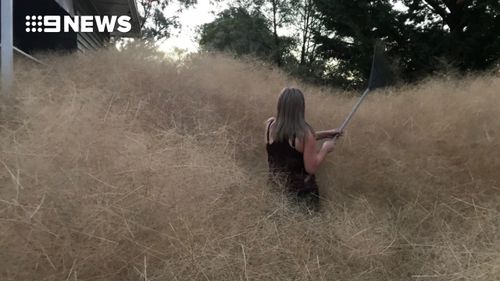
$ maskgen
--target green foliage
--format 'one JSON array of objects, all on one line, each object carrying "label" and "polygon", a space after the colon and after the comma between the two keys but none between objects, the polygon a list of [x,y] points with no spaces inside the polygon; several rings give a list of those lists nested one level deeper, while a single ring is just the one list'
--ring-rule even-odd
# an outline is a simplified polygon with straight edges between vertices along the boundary
[{"label": "green foliage", "polygon": [[[237,0],[236,6],[221,13],[214,22],[207,24],[202,27],[200,44],[206,49],[234,52],[239,55],[251,54],[273,62],[284,69],[310,82],[334,84],[339,86],[353,88],[364,87],[369,76],[374,43],[381,40],[387,48],[386,53],[397,76],[392,80],[415,81],[438,72],[453,70],[461,72],[479,71],[495,67],[500,56],[500,1],[494,0],[315,0]],[[292,31],[293,35],[289,37],[279,36],[283,30]]]},{"label": "green foliage", "polygon": [[393,5],[395,1],[383,0],[314,0],[321,15],[321,21],[325,30],[316,32],[315,39],[319,45],[318,50],[324,60],[331,60],[335,61],[329,75],[332,80],[341,82],[345,86],[362,86],[369,75],[370,60],[375,40],[382,40],[388,48],[388,53],[400,73],[400,77],[407,81],[413,81],[443,69],[443,61],[447,66],[451,65],[461,71],[483,70],[493,66],[500,54],[500,2],[496,0],[409,0],[399,1],[407,7],[406,11],[396,10]]},{"label": "green foliage", "polygon": [[405,27],[397,19],[397,13],[388,0],[366,1],[354,1],[348,0],[328,1],[316,0],[317,7],[321,14],[320,19],[326,31],[317,32],[315,38],[319,44],[318,51],[324,60],[329,60],[333,61],[327,74],[328,78],[345,86],[358,87],[362,85],[369,76],[373,47],[377,39],[382,39],[389,48],[390,52],[402,42]]},{"label": "green foliage", "polygon": [[294,22],[297,15],[297,10],[299,3],[303,0],[237,0],[236,2],[237,6],[245,9],[254,13],[258,13],[264,16],[268,25],[271,30],[273,35],[274,51],[272,59],[278,66],[283,66],[287,59],[287,56],[290,50],[291,45],[289,44],[291,38],[287,38],[281,37],[278,33],[278,29],[289,26]]},{"label": "green foliage", "polygon": [[178,4],[179,7],[178,12],[182,11],[183,8],[187,8],[196,4],[197,4],[197,0],[138,0],[139,7],[141,11],[141,21],[142,25],[141,28],[144,39],[158,40],[170,37],[172,27],[173,28],[178,28],[180,24],[176,15],[168,17],[165,14],[167,8],[173,4]]},{"label": "green foliage", "polygon": [[202,47],[207,50],[227,51],[240,55],[253,55],[268,60],[273,60],[277,53],[283,54],[288,52],[290,46],[295,42],[290,38],[280,38],[283,43],[280,50],[276,47],[273,33],[269,27],[266,18],[257,10],[251,13],[241,7],[233,7],[221,12],[213,22],[203,25],[201,29],[199,42]]},{"label": "green foliage", "polygon": [[[453,1],[447,0],[440,1],[434,0],[419,1],[413,0],[405,0],[404,2],[409,8],[408,13],[401,17],[407,21],[414,22],[422,28],[412,28],[409,37],[431,40],[438,39],[435,41],[431,41],[433,46],[425,56],[429,57],[442,57],[451,62],[462,71],[481,70],[492,66],[499,57],[500,53],[500,1],[496,0],[457,0]],[[436,19],[431,21],[425,19]]]}]

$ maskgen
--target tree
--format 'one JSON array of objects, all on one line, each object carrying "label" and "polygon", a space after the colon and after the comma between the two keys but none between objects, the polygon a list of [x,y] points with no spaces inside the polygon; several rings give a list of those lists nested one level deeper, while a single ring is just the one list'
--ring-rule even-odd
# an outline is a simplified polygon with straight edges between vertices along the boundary
[{"label": "tree", "polygon": [[316,6],[313,0],[301,0],[298,4],[299,17],[300,21],[297,22],[299,27],[301,48],[300,49],[300,59],[299,63],[303,66],[315,60],[315,53],[317,45],[313,37],[314,32],[320,30],[320,25],[319,16],[317,11]]},{"label": "tree", "polygon": [[150,39],[157,40],[170,37],[172,27],[173,28],[177,28],[180,26],[177,15],[169,16],[171,17],[166,16],[166,9],[176,3],[179,7],[177,11],[179,13],[183,9],[197,4],[197,0],[138,0],[139,6],[142,10],[141,21],[141,28],[144,39]]},{"label": "tree", "polygon": [[292,37],[280,36],[278,30],[282,28],[287,27],[294,21],[296,20],[298,6],[301,0],[236,0],[236,5],[254,13],[256,11],[265,17],[271,30],[272,30],[274,46],[274,50],[273,61],[279,66],[283,66],[283,63],[287,60],[286,56],[288,55],[287,51],[290,46],[290,41],[293,41]]},{"label": "tree", "polygon": [[331,79],[341,81],[345,85],[361,86],[369,75],[370,59],[375,39],[385,41],[391,61],[396,62],[402,78],[407,81],[414,81],[441,69],[443,61],[450,63],[462,71],[483,70],[493,66],[500,54],[500,2],[496,0],[411,0],[397,1],[405,5],[406,10],[396,10],[393,5],[396,1],[382,0],[360,0],[356,1],[344,0],[314,0],[320,15],[320,19],[325,30],[316,33],[315,39],[318,44],[318,50],[325,61],[330,60],[332,64],[330,75]]},{"label": "tree", "polygon": [[268,26],[265,17],[257,11],[250,13],[245,9],[241,7],[232,7],[221,12],[213,22],[203,25],[201,29],[199,42],[202,48],[207,50],[228,51],[240,55],[254,55],[264,59],[270,60],[274,53],[273,33]]},{"label": "tree", "polygon": [[422,1],[410,0],[402,1],[408,8],[408,12],[403,18],[420,26],[418,30],[413,30],[412,34],[417,38],[426,37],[433,39],[439,37],[433,44],[439,43],[432,50],[431,57],[442,57],[456,66],[459,70],[466,71],[483,70],[492,66],[500,56],[500,2],[496,0],[426,0]]},{"label": "tree", "polygon": [[369,75],[374,43],[378,40],[383,40],[392,52],[397,51],[398,46],[403,43],[405,26],[397,20],[397,14],[389,0],[362,1],[342,0],[333,1],[327,0],[315,0],[316,4],[324,30],[315,33],[315,39],[318,44],[318,50],[323,60],[329,63],[330,70],[327,74],[329,79],[344,86],[361,87]]},{"label": "tree", "polygon": [[315,2],[312,0],[299,0],[296,4],[296,15],[295,20],[291,21],[289,28],[293,28],[296,32],[297,44],[296,49],[298,62],[292,69],[292,73],[310,82],[321,82],[325,72],[325,64],[321,57],[318,56],[317,48],[318,46],[317,42],[314,37],[315,34],[320,32],[323,28]]}]

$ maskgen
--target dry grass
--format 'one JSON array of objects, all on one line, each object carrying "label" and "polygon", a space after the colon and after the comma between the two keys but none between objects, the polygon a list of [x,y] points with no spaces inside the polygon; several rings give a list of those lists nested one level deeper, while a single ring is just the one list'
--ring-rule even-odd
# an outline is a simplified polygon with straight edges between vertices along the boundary
[{"label": "dry grass", "polygon": [[420,85],[374,93],[363,106],[343,140],[318,175],[324,199],[320,215],[310,215],[297,209],[281,194],[266,187],[266,163],[263,142],[263,121],[273,113],[278,92],[286,85],[298,85],[305,91],[309,122],[319,130],[339,125],[355,99],[333,94],[334,90],[303,85],[267,66],[218,56],[195,56],[182,63],[159,60],[155,51],[131,48],[122,52],[106,50],[84,55],[46,57],[49,67],[18,63],[16,98],[2,101],[0,131],[0,280],[499,280],[500,272],[500,98],[500,79],[496,77],[473,77],[461,80],[429,81]]}]

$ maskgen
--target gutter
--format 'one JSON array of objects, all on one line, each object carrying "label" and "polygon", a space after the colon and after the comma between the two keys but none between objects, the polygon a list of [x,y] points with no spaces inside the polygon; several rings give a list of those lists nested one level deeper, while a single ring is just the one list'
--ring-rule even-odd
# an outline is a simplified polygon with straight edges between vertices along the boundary
[{"label": "gutter", "polygon": [[[43,62],[30,55],[29,54],[14,46],[13,45],[13,50],[25,57],[39,64],[46,66],[47,65]],[[0,44],[0,50],[1,48],[1,42]]]}]

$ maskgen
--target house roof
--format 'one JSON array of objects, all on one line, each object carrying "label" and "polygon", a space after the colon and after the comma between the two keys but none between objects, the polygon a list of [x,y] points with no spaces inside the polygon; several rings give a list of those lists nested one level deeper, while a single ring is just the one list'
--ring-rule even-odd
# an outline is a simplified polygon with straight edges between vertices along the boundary
[{"label": "house roof", "polygon": [[117,32],[113,32],[111,35],[115,36],[126,37],[136,37],[140,36],[141,30],[141,22],[137,8],[136,0],[89,0],[94,6],[99,13],[103,15],[127,15],[131,17],[132,30],[128,33],[125,34]]}]

